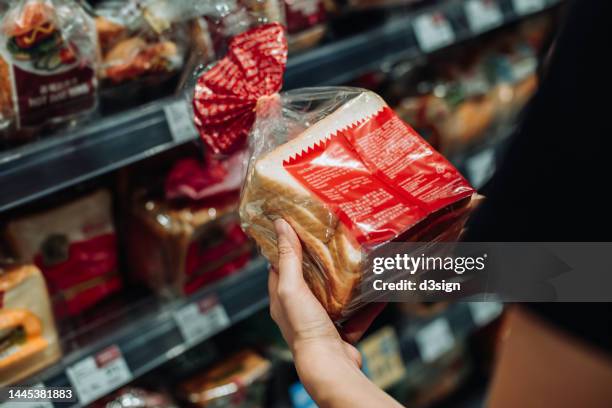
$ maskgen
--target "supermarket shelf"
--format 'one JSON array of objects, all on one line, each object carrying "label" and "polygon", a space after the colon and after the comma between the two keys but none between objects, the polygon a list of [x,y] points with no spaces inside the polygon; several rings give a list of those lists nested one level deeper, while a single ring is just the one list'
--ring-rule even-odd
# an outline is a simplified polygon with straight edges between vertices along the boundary
[{"label": "supermarket shelf", "polygon": [[403,359],[409,371],[420,365],[432,363],[454,347],[457,343],[461,342],[478,329],[487,325],[499,317],[503,310],[503,304],[498,302],[462,302],[452,304],[443,312],[439,315],[425,319],[417,324],[411,325],[404,331],[399,334],[399,341]]},{"label": "supermarket shelf", "polygon": [[[105,395],[132,379],[147,373],[199,343],[212,337],[217,333],[262,309],[268,304],[267,289],[267,262],[262,258],[258,258],[253,261],[241,272],[233,275],[205,289],[186,299],[164,304],[162,308],[145,314],[135,309],[124,326],[111,331],[93,344],[65,355],[60,362],[27,380],[24,384],[43,384],[47,387],[71,387],[78,388],[69,378],[68,372],[78,364],[113,346],[118,347],[131,375],[127,380],[110,387],[104,387],[102,395]],[[203,320],[186,315],[185,311],[192,307],[205,303],[212,304],[220,305],[228,318],[219,318],[219,308],[206,309],[201,313]],[[65,406],[76,407],[83,406],[91,401],[86,400],[78,403],[55,403],[55,406]],[[185,325],[202,329],[197,337],[192,337],[197,331],[190,330],[190,335],[185,334]],[[97,332],[105,333],[105,329]]]},{"label": "supermarket shelf", "polygon": [[[188,104],[185,98],[168,98],[139,108],[98,120],[91,124],[69,132],[63,136],[49,139],[0,154],[0,184],[2,188],[0,199],[0,212],[10,209],[70,186],[164,151],[196,138],[196,131],[190,124]],[[420,17],[436,14],[445,16],[452,28],[453,34],[452,40],[438,44],[438,49],[478,36],[485,32],[523,18],[514,11],[511,0],[494,0],[501,13],[496,23],[490,26],[471,29],[466,17],[465,8],[467,3],[475,0],[445,0],[425,9],[416,11],[390,20],[381,27],[329,44],[290,58],[285,77],[285,90],[305,86],[342,84],[386,62],[415,57],[434,50],[429,46],[423,47],[418,40],[416,22]],[[530,14],[555,5],[560,0],[531,0],[526,3],[541,3],[537,8],[524,14]]]}]

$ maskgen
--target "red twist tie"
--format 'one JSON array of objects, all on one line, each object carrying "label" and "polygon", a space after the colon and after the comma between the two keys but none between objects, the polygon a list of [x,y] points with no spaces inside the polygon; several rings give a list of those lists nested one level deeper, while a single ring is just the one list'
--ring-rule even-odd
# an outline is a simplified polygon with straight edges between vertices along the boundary
[{"label": "red twist tie", "polygon": [[236,36],[230,41],[227,55],[209,70],[205,72],[199,77],[195,88],[193,104],[195,125],[205,143],[217,154],[229,154],[245,147],[247,137],[255,120],[255,108],[260,98],[273,95],[280,91],[287,58],[287,44],[283,26],[277,23],[272,23],[260,26]]}]

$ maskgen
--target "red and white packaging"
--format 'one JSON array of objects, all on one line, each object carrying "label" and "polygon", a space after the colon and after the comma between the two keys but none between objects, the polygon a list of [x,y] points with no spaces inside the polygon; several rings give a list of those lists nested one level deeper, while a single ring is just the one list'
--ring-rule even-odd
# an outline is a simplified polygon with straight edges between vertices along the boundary
[{"label": "red and white packaging", "polygon": [[154,192],[141,190],[134,193],[127,227],[128,246],[127,250],[131,271],[141,282],[145,283],[160,295],[168,297],[188,295],[204,286],[238,271],[252,258],[253,246],[241,229],[236,210],[242,178],[245,153],[241,152],[222,162],[210,158],[204,162],[190,158],[177,161],[165,179],[164,197]]},{"label": "red and white packaging", "polygon": [[286,60],[287,48],[282,27],[271,23],[233,38],[227,56],[198,79],[194,100],[195,121],[203,139],[217,154],[237,150],[248,140],[251,152],[240,204],[240,214],[243,228],[257,243],[266,257],[276,266],[278,261],[276,235],[272,221],[284,218],[297,233],[304,249],[304,275],[311,289],[334,320],[341,321],[364,304],[359,292],[368,253],[391,241],[419,241],[456,240],[466,219],[474,190],[455,168],[394,113],[377,94],[361,89],[344,87],[300,89],[279,94]]},{"label": "red and white packaging", "polygon": [[20,261],[33,263],[39,267],[46,279],[58,317],[77,315],[123,287],[117,268],[116,235],[112,219],[111,196],[107,190],[100,190],[87,196],[51,210],[14,220],[8,223],[5,233],[6,239],[14,254]]}]

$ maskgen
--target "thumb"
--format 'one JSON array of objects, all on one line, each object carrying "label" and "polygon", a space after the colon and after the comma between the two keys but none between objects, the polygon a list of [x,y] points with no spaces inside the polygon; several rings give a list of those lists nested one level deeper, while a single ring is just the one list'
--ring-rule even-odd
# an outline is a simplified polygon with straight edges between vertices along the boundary
[{"label": "thumb", "polygon": [[302,272],[302,248],[298,237],[293,229],[284,219],[277,219],[274,223],[277,235],[278,242],[279,274],[279,280],[278,284],[279,292],[284,293],[293,291],[304,283]]}]

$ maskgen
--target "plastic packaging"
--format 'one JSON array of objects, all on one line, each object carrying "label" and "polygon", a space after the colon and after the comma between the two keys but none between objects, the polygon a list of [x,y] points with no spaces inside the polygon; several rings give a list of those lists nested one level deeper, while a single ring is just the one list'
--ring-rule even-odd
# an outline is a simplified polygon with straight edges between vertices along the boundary
[{"label": "plastic packaging", "polygon": [[196,406],[210,408],[260,408],[264,406],[265,390],[265,383],[272,366],[270,362],[255,352],[247,349],[239,352],[220,362],[204,373],[193,378],[180,385],[179,392],[183,399]]},{"label": "plastic packaging", "polygon": [[240,204],[240,215],[243,227],[274,266],[278,265],[277,244],[273,221],[278,218],[284,218],[298,234],[304,249],[303,273],[311,289],[334,320],[341,321],[363,305],[359,290],[367,255],[388,241],[431,241],[456,239],[461,231],[474,190],[458,172],[411,128],[400,120],[379,96],[370,91],[354,88],[307,88],[278,94],[287,53],[282,27],[273,24],[260,27],[234,38],[227,56],[199,78],[194,99],[196,123],[204,140],[218,153],[237,149],[248,138],[251,155]]},{"label": "plastic packaging", "polygon": [[61,352],[48,294],[43,277],[38,269],[34,265],[8,266],[0,266],[0,386],[5,386],[23,379],[56,361],[61,356]]},{"label": "plastic packaging", "polygon": [[290,52],[298,51],[315,46],[323,37],[327,28],[326,24],[327,16],[325,5],[323,0],[284,0],[285,12],[285,17],[288,35],[288,44]]},{"label": "plastic packaging", "polygon": [[95,74],[97,67],[97,44],[93,20],[75,0],[17,0],[12,2],[0,22],[0,129],[9,143],[18,142],[32,137],[45,126],[67,121],[95,109],[97,101],[97,82]]},{"label": "plastic packaging", "polygon": [[35,263],[44,274],[52,296],[56,315],[60,317],[77,315],[93,306],[122,287],[122,282],[117,269],[117,259],[116,236],[112,218],[111,195],[107,190],[99,190],[86,196],[48,211],[22,217],[11,221],[7,224],[5,235],[8,245],[19,261]]},{"label": "plastic packaging", "polygon": [[[125,2],[108,1],[97,4],[95,21],[100,47],[101,64],[98,73],[102,87],[103,107],[105,111],[114,110],[117,106],[127,108],[137,104],[171,94],[174,90],[182,68],[185,64],[190,48],[203,45],[195,40],[192,45],[191,38],[194,28],[182,12],[182,2],[177,3],[152,0],[132,0]],[[204,55],[204,50],[198,53]]]},{"label": "plastic packaging", "polygon": [[[128,253],[131,269],[141,282],[145,283],[162,296],[170,297],[188,295],[205,285],[238,271],[252,258],[253,248],[250,242],[241,230],[236,210],[238,195],[235,188],[233,193],[221,194],[213,198],[204,200],[172,200],[153,196],[144,191],[137,192],[134,196],[128,227]],[[187,170],[192,168],[188,165]]]}]

